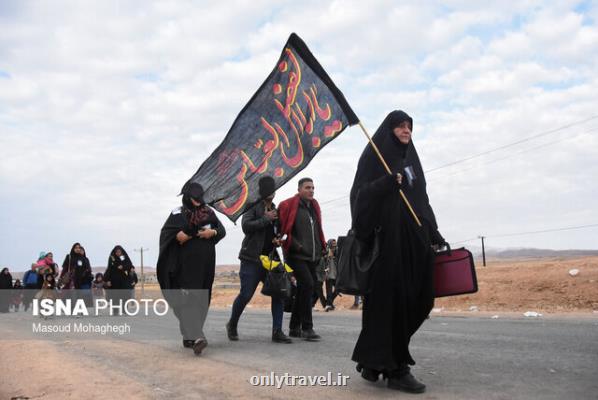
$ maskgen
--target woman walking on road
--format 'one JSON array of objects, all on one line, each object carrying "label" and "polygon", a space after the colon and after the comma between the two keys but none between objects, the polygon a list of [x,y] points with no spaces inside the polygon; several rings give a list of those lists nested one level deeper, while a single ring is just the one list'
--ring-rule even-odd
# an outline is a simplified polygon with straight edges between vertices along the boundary
[{"label": "woman walking on road", "polygon": [[169,303],[179,321],[179,326],[183,339],[183,347],[193,348],[195,354],[199,356],[208,344],[203,328],[207,315],[215,272],[215,246],[227,233],[213,210],[204,202],[202,185],[191,183],[184,188],[183,193],[182,206],[172,212],[162,228],[160,236],[160,249],[157,266],[157,276],[165,298]]},{"label": "woman walking on road", "polygon": [[[361,333],[355,347],[352,359],[357,362],[357,369],[366,380],[375,381],[382,375],[388,379],[388,387],[412,393],[424,393],[425,385],[415,379],[409,368],[415,363],[409,350],[410,339],[428,316],[434,303],[433,280],[434,246],[443,245],[445,241],[438,231],[436,220],[428,199],[425,176],[411,137],[414,122],[404,111],[394,111],[388,115],[376,132],[373,139],[393,173],[389,176],[370,144],[364,150],[359,162],[351,193],[351,206],[353,225],[357,238],[371,244],[375,240],[379,241],[380,249],[379,256],[371,270],[369,293],[364,296]],[[399,194],[399,185],[409,200],[423,226],[418,226]]]}]

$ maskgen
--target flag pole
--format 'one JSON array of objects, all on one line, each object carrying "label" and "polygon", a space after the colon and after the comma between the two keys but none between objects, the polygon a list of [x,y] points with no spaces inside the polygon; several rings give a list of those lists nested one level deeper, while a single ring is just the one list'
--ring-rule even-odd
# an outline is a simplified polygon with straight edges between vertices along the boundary
[{"label": "flag pole", "polygon": [[[365,128],[360,120],[358,123],[368,140],[389,175],[392,175],[392,172],[383,157],[376,145],[373,141]],[[415,213],[410,203],[406,197],[402,189],[398,189],[403,200],[407,206],[417,224],[421,227],[422,225],[419,219]]]}]

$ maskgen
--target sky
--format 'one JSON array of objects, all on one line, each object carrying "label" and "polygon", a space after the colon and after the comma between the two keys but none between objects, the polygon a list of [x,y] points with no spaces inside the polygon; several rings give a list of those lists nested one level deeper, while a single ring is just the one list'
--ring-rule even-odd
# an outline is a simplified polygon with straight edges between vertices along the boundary
[{"label": "sky", "polygon": [[[237,115],[272,70],[291,31],[301,36],[337,85],[371,134],[391,110],[403,109],[414,118],[413,140],[426,172],[428,192],[442,235],[456,246],[477,246],[479,234],[487,237],[486,246],[502,248],[598,249],[598,48],[598,1],[503,1],[494,3],[467,1],[278,1],[101,1],[2,1],[0,7],[0,265],[15,271],[27,270],[40,251],[52,251],[60,264],[74,242],[81,242],[94,266],[106,265],[109,251],[121,243],[139,266],[139,248],[144,247],[144,265],[155,266],[160,229],[172,209],[180,205],[179,189],[223,139]],[[348,194],[366,138],[358,127],[350,127],[322,150],[306,168],[277,192],[276,202],[295,194],[299,177],[312,177],[322,209],[325,236],[343,235],[351,227]],[[217,246],[217,264],[236,263],[242,237],[241,229],[220,215],[229,233]],[[541,233],[515,234],[588,225],[592,227]]]}]

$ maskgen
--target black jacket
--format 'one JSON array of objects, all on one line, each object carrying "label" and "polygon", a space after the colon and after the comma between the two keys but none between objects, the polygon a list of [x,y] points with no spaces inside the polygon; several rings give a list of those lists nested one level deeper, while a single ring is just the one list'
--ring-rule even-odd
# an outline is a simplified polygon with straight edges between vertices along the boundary
[{"label": "black jacket", "polygon": [[318,221],[313,206],[308,208],[305,202],[300,199],[292,234],[292,242],[290,248],[289,255],[294,258],[307,261],[316,262],[322,258],[323,245],[320,238],[319,232]]},{"label": "black jacket", "polygon": [[[263,248],[266,234],[266,229],[270,229],[274,225],[277,233],[278,225],[277,221],[273,223],[265,215],[265,205],[264,201],[260,201],[253,207],[243,214],[242,219],[242,229],[245,234],[239,255],[239,259],[258,262]],[[275,208],[274,202],[272,205]]]}]

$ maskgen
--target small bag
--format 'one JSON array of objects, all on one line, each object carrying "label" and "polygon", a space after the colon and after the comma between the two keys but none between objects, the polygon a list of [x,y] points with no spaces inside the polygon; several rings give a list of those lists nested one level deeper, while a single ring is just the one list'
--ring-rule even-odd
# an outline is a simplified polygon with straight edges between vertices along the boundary
[{"label": "small bag", "polygon": [[374,231],[372,239],[367,242],[357,238],[351,229],[344,239],[339,238],[339,248],[340,248],[337,266],[337,275],[335,284],[337,292],[352,295],[365,295],[370,291],[369,284],[371,273],[371,269],[379,255],[379,235],[380,229],[378,226]]},{"label": "small bag", "polygon": [[469,250],[462,248],[451,250],[449,245],[447,250],[436,253],[434,269],[434,277],[435,297],[452,296],[477,292],[478,288],[474,262],[472,254]]},{"label": "small bag", "polygon": [[71,282],[72,276],[71,262],[71,258],[70,253],[68,256],[69,260],[68,264],[68,268],[65,272],[64,270],[63,273],[59,278],[58,283],[58,287],[61,288],[68,288]]},{"label": "small bag", "polygon": [[289,274],[283,266],[284,263],[273,266],[275,254],[277,256],[276,250],[274,250],[269,257],[270,261],[270,266],[266,275],[261,291],[262,294],[275,298],[285,299],[291,296],[291,284]]}]

